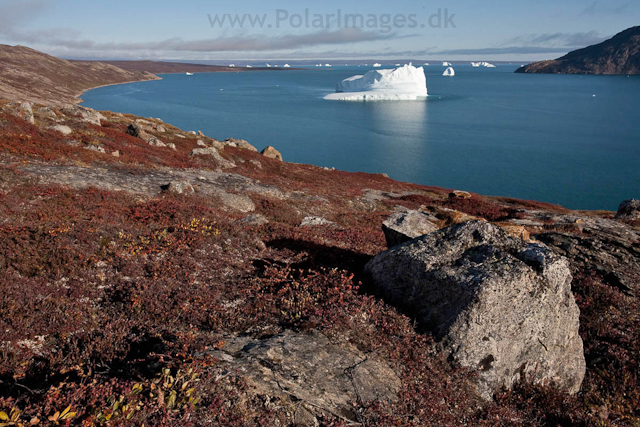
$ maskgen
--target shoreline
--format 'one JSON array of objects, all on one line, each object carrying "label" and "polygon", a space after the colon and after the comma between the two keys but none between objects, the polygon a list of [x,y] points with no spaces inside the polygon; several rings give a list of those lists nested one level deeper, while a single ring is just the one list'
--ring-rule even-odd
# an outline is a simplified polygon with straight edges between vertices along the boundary
[{"label": "shoreline", "polygon": [[116,83],[111,83],[97,86],[85,89],[78,93],[75,97],[75,104],[77,105],[85,101],[81,99],[82,95],[91,90],[112,86],[134,83],[142,82],[146,82],[162,80],[162,78],[156,75],[153,76],[157,77],[155,79],[135,80],[126,82]]}]

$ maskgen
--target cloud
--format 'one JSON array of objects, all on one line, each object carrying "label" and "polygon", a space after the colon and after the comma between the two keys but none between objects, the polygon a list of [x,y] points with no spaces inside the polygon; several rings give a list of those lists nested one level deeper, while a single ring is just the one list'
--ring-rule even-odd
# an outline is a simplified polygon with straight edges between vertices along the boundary
[{"label": "cloud", "polygon": [[83,51],[86,55],[90,52],[94,54],[127,54],[131,52],[157,51],[166,54],[181,52],[252,52],[287,50],[322,45],[340,45],[400,38],[397,34],[372,31],[364,31],[358,28],[347,28],[335,30],[324,30],[300,35],[290,34],[271,36],[257,34],[234,37],[222,37],[193,40],[185,40],[181,38],[171,38],[155,42],[101,43],[82,38],[82,34],[71,29],[59,28],[40,30],[22,30],[23,25],[52,5],[52,0],[3,0],[0,4],[0,36],[15,42],[49,47],[57,51]]},{"label": "cloud", "polygon": [[431,54],[456,55],[474,56],[475,55],[479,56],[484,55],[495,55],[518,54],[524,55],[539,54],[549,54],[566,53],[568,52],[567,48],[546,47],[530,46],[512,46],[508,47],[490,48],[468,49],[459,49],[443,50],[431,52]]},{"label": "cloud", "polygon": [[52,45],[76,49],[104,51],[140,51],[151,50],[167,52],[221,52],[244,51],[260,51],[283,50],[322,45],[336,45],[392,39],[398,36],[394,34],[382,34],[378,32],[363,31],[359,29],[350,28],[331,31],[322,31],[300,35],[289,34],[280,36],[250,35],[235,37],[221,37],[209,39],[191,40],[184,40],[180,38],[174,38],[156,42],[132,43],[96,43],[91,41],[61,40],[54,41]]},{"label": "cloud", "polygon": [[609,38],[601,35],[595,31],[588,32],[564,33],[560,32],[554,33],[531,34],[515,37],[505,42],[503,46],[511,46],[515,45],[547,47],[561,47],[570,48],[583,47],[599,43]]},{"label": "cloud", "polygon": [[626,13],[628,8],[630,4],[629,2],[624,3],[620,3],[616,5],[609,4],[601,5],[599,1],[596,0],[581,11],[580,16],[591,15],[601,15],[605,14],[614,15],[618,15]]}]

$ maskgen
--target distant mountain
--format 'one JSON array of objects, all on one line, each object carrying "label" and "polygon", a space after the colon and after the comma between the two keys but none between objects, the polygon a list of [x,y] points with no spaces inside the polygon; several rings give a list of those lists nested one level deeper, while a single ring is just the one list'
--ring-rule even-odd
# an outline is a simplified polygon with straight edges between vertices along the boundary
[{"label": "distant mountain", "polygon": [[564,74],[620,74],[624,75],[635,74],[640,74],[640,25],[623,31],[607,41],[571,52],[564,56],[555,60],[536,62],[520,68],[515,73]]},{"label": "distant mountain", "polygon": [[58,105],[77,102],[77,97],[85,90],[98,86],[137,81],[159,79],[155,75],[141,71],[127,71],[113,65],[97,62],[73,62],[57,58],[23,46],[0,45],[0,99],[35,102]]}]

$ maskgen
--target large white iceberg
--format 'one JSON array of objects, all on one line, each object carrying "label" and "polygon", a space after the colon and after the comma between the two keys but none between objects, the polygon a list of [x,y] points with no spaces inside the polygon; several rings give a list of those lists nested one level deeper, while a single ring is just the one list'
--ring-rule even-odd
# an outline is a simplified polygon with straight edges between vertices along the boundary
[{"label": "large white iceberg", "polygon": [[372,70],[363,75],[356,75],[344,80],[337,85],[336,92],[325,97],[328,100],[359,101],[400,100],[415,100],[427,97],[426,77],[423,68],[414,66],[410,64],[394,69],[380,69]]}]

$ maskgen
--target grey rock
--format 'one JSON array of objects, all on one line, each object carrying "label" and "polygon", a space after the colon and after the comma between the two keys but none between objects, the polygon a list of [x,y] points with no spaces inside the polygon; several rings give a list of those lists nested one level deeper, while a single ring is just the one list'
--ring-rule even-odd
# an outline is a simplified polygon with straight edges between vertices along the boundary
[{"label": "grey rock", "polygon": [[490,399],[493,393],[503,387],[508,389],[521,379],[531,377],[536,383],[551,382],[571,393],[576,393],[580,388],[586,370],[582,341],[579,335],[579,311],[571,291],[571,273],[567,259],[559,256],[542,244],[528,243],[510,236],[497,226],[481,221],[472,221],[431,233],[378,255],[365,267],[384,298],[412,314],[420,324],[432,331],[443,349],[458,364],[478,371],[477,389],[481,398]]},{"label": "grey rock", "polygon": [[335,225],[336,224],[331,221],[324,219],[326,218],[311,216],[306,216],[302,221],[300,227],[311,226]]},{"label": "grey rock", "polygon": [[97,145],[95,145],[91,144],[93,145],[88,145],[84,147],[86,149],[90,151],[93,151],[101,153],[106,153],[106,151],[104,147]]},{"label": "grey rock", "polygon": [[61,133],[66,136],[71,134],[73,131],[71,128],[71,127],[64,125],[56,125],[50,128],[51,129],[57,131]]},{"label": "grey rock", "polygon": [[81,108],[81,116],[84,121],[101,127],[101,121],[106,119],[102,114],[94,110],[86,108]]},{"label": "grey rock", "polygon": [[257,148],[252,145],[245,140],[231,138],[224,140],[225,145],[230,143],[235,144],[236,147],[249,150],[254,152],[258,152]]},{"label": "grey rock", "polygon": [[205,134],[201,131],[199,130],[197,133],[197,135],[201,137],[205,137]]},{"label": "grey rock", "polygon": [[157,147],[166,147],[167,145],[156,137],[151,135],[146,139],[146,141],[147,143],[152,146]]},{"label": "grey rock", "polygon": [[139,138],[141,134],[143,131],[139,125],[134,123],[128,125],[126,132],[127,134],[137,138]]},{"label": "grey rock", "polygon": [[270,158],[282,161],[283,159],[282,154],[272,146],[268,146],[260,153],[265,157]]},{"label": "grey rock", "polygon": [[252,212],[256,209],[255,205],[250,197],[238,194],[229,193],[225,191],[216,191],[213,195],[217,196],[224,206],[231,209],[244,213]]},{"label": "grey rock", "polygon": [[56,120],[58,117],[54,111],[49,107],[45,106],[37,110],[36,114],[40,117],[47,119],[54,120]]},{"label": "grey rock", "polygon": [[33,112],[33,106],[31,103],[27,102],[23,102],[19,105],[18,110],[18,115],[26,121],[31,124],[35,124],[35,118]]},{"label": "grey rock", "polygon": [[296,401],[296,405],[278,405],[284,415],[302,425],[319,425],[319,417],[338,417],[349,422],[358,421],[351,402],[365,403],[375,401],[396,402],[402,384],[396,373],[382,360],[372,355],[366,355],[350,344],[333,342],[320,333],[302,334],[288,331],[267,339],[257,340],[240,337],[228,339],[222,350],[213,354],[219,361],[228,365],[230,371],[245,379],[254,393],[287,402]]},{"label": "grey rock", "polygon": [[204,141],[199,139],[198,141],[197,139],[197,145],[200,147],[207,147],[207,145]]},{"label": "grey rock", "polygon": [[173,181],[165,186],[163,186],[163,190],[170,193],[175,194],[191,194],[195,192],[194,188],[190,182],[185,180],[179,181]]},{"label": "grey rock", "polygon": [[264,215],[260,214],[253,214],[248,216],[237,221],[238,222],[244,224],[253,226],[257,226],[264,225],[269,223],[269,221]]},{"label": "grey rock", "polygon": [[391,215],[387,220],[383,222],[382,228],[387,242],[388,247],[396,246],[421,236],[438,230],[438,228],[434,223],[437,219],[425,213],[414,210],[410,210],[405,212],[397,212]]},{"label": "grey rock", "polygon": [[449,198],[468,199],[470,199],[472,197],[471,193],[465,191],[455,190],[449,194]]},{"label": "grey rock", "polygon": [[631,199],[622,202],[619,206],[617,213],[616,218],[620,219],[629,220],[640,220],[640,200],[635,199]]},{"label": "grey rock", "polygon": [[234,162],[227,160],[222,157],[217,149],[213,147],[209,147],[205,148],[197,148],[193,149],[190,155],[192,156],[209,156],[213,157],[219,166],[223,169],[235,168],[236,164]]}]

